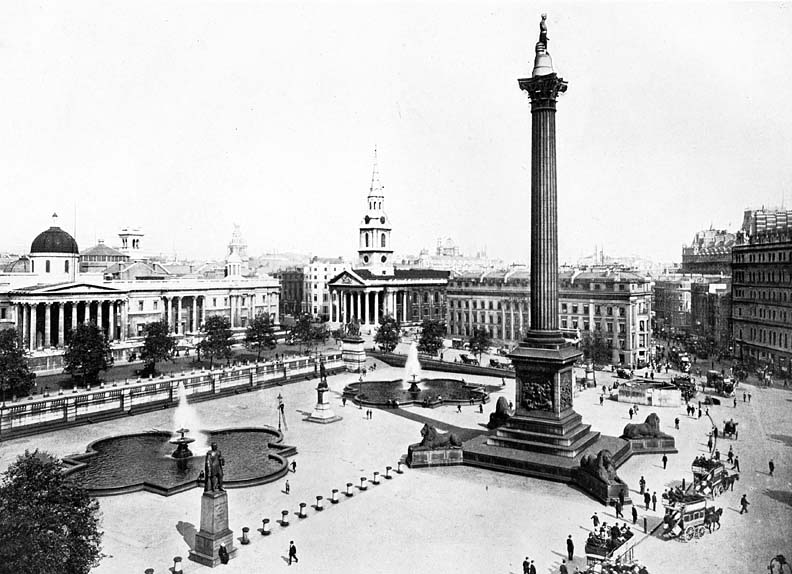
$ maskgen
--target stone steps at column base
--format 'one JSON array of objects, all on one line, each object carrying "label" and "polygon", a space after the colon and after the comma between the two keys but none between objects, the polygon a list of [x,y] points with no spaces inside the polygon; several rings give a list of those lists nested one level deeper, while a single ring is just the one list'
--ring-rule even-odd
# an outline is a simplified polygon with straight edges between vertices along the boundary
[{"label": "stone steps at column base", "polygon": [[572,446],[590,433],[591,426],[586,424],[577,426],[577,428],[569,429],[564,434],[546,433],[527,431],[518,428],[506,427],[502,427],[497,430],[494,436],[500,439],[507,440],[526,441],[530,443],[539,443],[549,445],[554,445],[561,448]]},{"label": "stone steps at column base", "polygon": [[592,444],[598,440],[600,433],[586,430],[586,432],[569,445],[551,443],[542,441],[540,437],[531,437],[538,440],[530,440],[499,436],[491,436],[487,441],[487,446],[495,446],[504,447],[516,450],[520,450],[566,458],[574,458],[583,452]]}]

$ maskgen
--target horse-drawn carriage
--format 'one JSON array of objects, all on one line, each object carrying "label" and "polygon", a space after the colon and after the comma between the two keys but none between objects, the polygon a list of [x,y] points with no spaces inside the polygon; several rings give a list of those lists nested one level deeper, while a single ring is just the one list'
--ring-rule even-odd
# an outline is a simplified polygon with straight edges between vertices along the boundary
[{"label": "horse-drawn carriage", "polygon": [[688,500],[676,501],[665,504],[664,529],[663,536],[670,538],[676,538],[683,541],[688,541],[694,538],[700,538],[707,532],[711,533],[714,526],[720,527],[720,518],[722,514],[722,508],[717,509],[713,506],[707,506],[707,499],[700,495],[687,496]]},{"label": "horse-drawn carriage", "polygon": [[724,438],[728,438],[736,440],[738,437],[738,431],[737,429],[738,423],[732,419],[724,422],[724,425],[722,435]]},{"label": "horse-drawn carriage", "polygon": [[693,475],[693,490],[701,496],[713,499],[731,487],[734,481],[739,480],[739,473],[734,472],[727,470],[721,461],[700,456],[695,459],[691,468]]},{"label": "horse-drawn carriage", "polygon": [[599,531],[590,532],[585,545],[585,551],[587,559],[587,564],[591,565],[606,562],[616,562],[629,561],[633,559],[634,534],[630,528],[625,525],[621,528],[616,525],[608,526],[604,523]]}]

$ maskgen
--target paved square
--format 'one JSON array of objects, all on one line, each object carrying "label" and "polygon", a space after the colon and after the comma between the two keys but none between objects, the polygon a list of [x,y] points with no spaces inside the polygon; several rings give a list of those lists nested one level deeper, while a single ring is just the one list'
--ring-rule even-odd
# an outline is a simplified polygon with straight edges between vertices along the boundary
[{"label": "paved square", "polygon": [[[469,572],[520,572],[525,555],[535,560],[539,572],[557,572],[569,533],[575,542],[575,566],[584,566],[583,550],[594,510],[610,521],[613,511],[567,485],[465,467],[408,470],[361,493],[354,485],[350,499],[342,494],[348,481],[358,486],[361,477],[372,478],[374,470],[384,474],[386,466],[395,466],[411,442],[419,442],[421,423],[389,411],[375,410],[371,421],[354,405],[341,406],[340,394],[345,384],[358,379],[356,375],[344,374],[329,377],[331,405],[344,420],[327,426],[302,421],[314,409],[316,381],[307,381],[194,405],[206,428],[252,425],[277,425],[277,394],[283,393],[287,419],[286,442],[298,447],[296,473],[289,473],[290,495],[283,492],[284,480],[262,486],[229,490],[230,524],[238,538],[244,526],[250,527],[251,545],[239,546],[238,557],[220,569],[230,572],[275,572],[289,569],[286,558],[290,539],[295,541],[300,562],[290,568],[322,573],[430,571],[434,574]],[[732,572],[762,571],[776,553],[792,554],[792,498],[790,488],[792,422],[788,416],[792,393],[777,389],[752,389],[752,404],[738,402],[737,409],[726,403],[709,411],[719,427],[731,416],[740,423],[740,440],[719,442],[723,456],[731,443],[741,462],[742,474],[734,489],[714,501],[724,508],[721,530],[687,543],[640,534],[635,556],[654,572],[706,572],[712,568]],[[166,498],[148,493],[99,498],[103,515],[105,558],[95,572],[102,574],[153,571],[166,572],[176,556],[183,556],[185,573],[209,570],[186,559],[200,519],[200,488]],[[671,455],[665,472],[658,456],[633,456],[618,473],[634,489],[643,474],[650,490],[658,493],[684,476],[691,481],[690,464],[695,455],[704,451],[710,421],[685,416],[682,409],[640,407],[639,420],[657,411],[664,431],[677,437],[678,455]],[[84,450],[89,441],[111,435],[172,427],[173,410],[162,411],[0,443],[2,468],[26,449],[43,448],[60,457]],[[575,409],[598,431],[617,436],[628,421],[628,405],[607,401],[600,407],[598,390],[588,389],[575,396]],[[483,415],[475,407],[408,410],[459,427],[481,429],[500,395],[513,400],[514,382],[507,379],[507,385],[492,395]],[[335,487],[342,501],[319,512],[311,508],[317,494],[328,498]],[[368,379],[397,379],[401,370],[380,366]],[[656,512],[639,510],[639,525],[645,515],[651,531],[663,515],[660,504]],[[749,496],[750,513],[740,516],[737,502],[744,492]],[[499,386],[500,379],[464,375],[467,381]],[[265,538],[258,533],[263,517],[273,521],[272,534]],[[283,509],[293,516],[288,529],[275,524]],[[306,519],[294,517],[302,501],[309,505]],[[767,462],[772,456],[776,464],[775,477],[768,477]],[[679,432],[672,428],[675,416],[681,419]],[[608,375],[597,373],[601,383]]]}]

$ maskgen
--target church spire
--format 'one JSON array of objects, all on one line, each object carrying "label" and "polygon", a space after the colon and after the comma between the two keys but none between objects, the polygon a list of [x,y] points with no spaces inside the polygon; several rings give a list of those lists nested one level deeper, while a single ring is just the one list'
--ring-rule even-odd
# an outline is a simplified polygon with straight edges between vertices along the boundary
[{"label": "church spire", "polygon": [[381,196],[384,194],[382,193],[383,187],[379,180],[378,166],[377,153],[377,147],[375,143],[374,151],[373,166],[371,183],[370,188],[369,196]]}]

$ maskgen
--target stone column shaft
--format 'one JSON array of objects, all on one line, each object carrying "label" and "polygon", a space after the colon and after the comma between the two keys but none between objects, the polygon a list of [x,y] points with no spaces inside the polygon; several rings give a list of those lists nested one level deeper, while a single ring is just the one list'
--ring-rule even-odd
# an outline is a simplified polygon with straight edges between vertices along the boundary
[{"label": "stone column shaft", "polygon": [[64,345],[65,314],[65,302],[58,302],[58,324],[57,343],[58,347],[63,347]]}]

